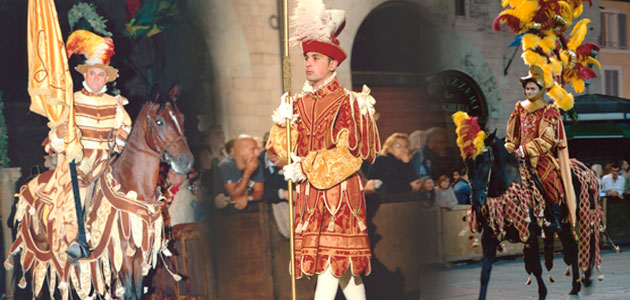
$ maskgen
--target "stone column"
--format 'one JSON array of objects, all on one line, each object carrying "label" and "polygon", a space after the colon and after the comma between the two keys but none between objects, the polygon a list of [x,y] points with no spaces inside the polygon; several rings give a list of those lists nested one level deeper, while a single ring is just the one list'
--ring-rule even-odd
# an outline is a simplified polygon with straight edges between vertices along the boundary
[{"label": "stone column", "polygon": [[[17,181],[21,176],[20,168],[0,168],[0,217],[1,222],[0,227],[2,231],[3,240],[4,254],[6,256],[13,242],[10,228],[8,228],[7,223],[12,207],[14,203],[15,185]],[[15,284],[12,284],[13,270],[6,270],[5,277],[6,299],[13,299],[14,289]],[[2,257],[3,262],[6,257]]]}]

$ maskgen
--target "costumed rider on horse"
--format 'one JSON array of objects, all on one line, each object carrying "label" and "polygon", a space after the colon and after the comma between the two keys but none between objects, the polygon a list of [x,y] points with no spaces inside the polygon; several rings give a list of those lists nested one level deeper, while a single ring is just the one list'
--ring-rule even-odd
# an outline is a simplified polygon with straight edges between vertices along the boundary
[{"label": "costumed rider on horse", "polygon": [[[113,40],[109,37],[102,37],[85,30],[77,30],[69,36],[66,45],[67,55],[82,54],[86,57],[86,62],[74,68],[83,75],[83,89],[74,93],[74,105],[64,107],[67,112],[68,119],[56,127],[50,130],[45,148],[47,152],[56,152],[58,156],[58,163],[53,175],[47,185],[56,207],[76,207],[71,211],[65,211],[62,218],[67,242],[71,242],[66,251],[68,262],[75,265],[79,259],[89,257],[91,252],[88,245],[84,227],[83,212],[93,193],[96,181],[114,158],[122,151],[131,128],[132,122],[124,107],[128,102],[125,97],[108,95],[106,83],[113,82],[118,76],[118,70],[109,65],[110,59],[114,52]],[[66,154],[68,142],[66,137],[70,134],[75,135],[80,143],[78,159],[70,160]],[[58,202],[69,201],[74,198],[74,204]]]},{"label": "costumed rider on horse", "polygon": [[[505,148],[515,154],[518,158],[523,159],[528,166],[528,171],[533,178],[545,201],[547,226],[560,231],[562,219],[560,206],[562,202],[565,206],[571,201],[575,202],[575,194],[571,180],[567,146],[562,118],[557,104],[548,102],[544,97],[546,90],[543,70],[537,66],[531,66],[529,75],[520,79],[527,100],[518,101],[508,121]],[[569,209],[571,222],[575,221],[575,210]]]}]

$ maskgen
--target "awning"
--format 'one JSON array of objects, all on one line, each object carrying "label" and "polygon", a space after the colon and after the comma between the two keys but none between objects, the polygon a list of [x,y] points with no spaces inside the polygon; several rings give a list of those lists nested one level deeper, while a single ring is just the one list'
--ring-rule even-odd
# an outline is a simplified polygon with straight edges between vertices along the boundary
[{"label": "awning", "polygon": [[575,96],[575,104],[574,106],[578,116],[579,121],[595,121],[626,120],[630,120],[630,100],[623,98],[599,94],[587,94],[583,95]]},{"label": "awning", "polygon": [[565,124],[565,131],[568,140],[577,139],[601,139],[630,138],[630,127],[628,124],[612,123],[578,123],[569,125]]}]

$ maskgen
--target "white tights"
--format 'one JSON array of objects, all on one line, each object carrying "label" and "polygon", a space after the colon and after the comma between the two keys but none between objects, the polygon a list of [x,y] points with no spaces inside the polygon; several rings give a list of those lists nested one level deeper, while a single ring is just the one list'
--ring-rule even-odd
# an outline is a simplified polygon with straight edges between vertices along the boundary
[{"label": "white tights", "polygon": [[361,277],[352,275],[349,268],[345,274],[338,278],[333,275],[329,266],[326,271],[317,277],[317,283],[315,293],[314,300],[334,300],[337,292],[337,286],[341,286],[344,295],[347,300],[366,300],[366,295],[364,286]]}]

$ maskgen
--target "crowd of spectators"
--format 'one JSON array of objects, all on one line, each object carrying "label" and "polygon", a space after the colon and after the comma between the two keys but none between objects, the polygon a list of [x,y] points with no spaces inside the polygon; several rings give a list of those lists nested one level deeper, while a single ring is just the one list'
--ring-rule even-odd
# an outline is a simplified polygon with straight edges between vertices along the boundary
[{"label": "crowd of spectators", "polygon": [[[177,174],[165,164],[161,171],[162,176],[161,183],[162,191],[167,201],[171,226],[183,223],[206,220],[212,212],[233,211],[233,212],[245,210],[254,202],[263,202],[270,203],[280,232],[284,237],[289,237],[288,216],[288,192],[282,169],[285,163],[280,160],[277,155],[264,149],[268,135],[259,138],[243,134],[226,141],[226,136],[221,126],[214,125],[202,132],[196,158],[194,171],[186,176]],[[439,207],[452,208],[458,204],[469,204],[471,191],[464,169],[456,162],[461,161],[457,155],[453,156],[448,146],[445,128],[434,127],[425,131],[415,131],[410,134],[394,133],[385,140],[373,164],[367,164],[361,169],[366,181],[365,190],[366,194],[404,194],[411,195],[411,199],[420,199],[426,207]]]},{"label": "crowd of spectators", "polygon": [[609,198],[610,199],[630,200],[630,178],[629,165],[627,160],[622,160],[619,162],[614,162],[608,163],[602,168],[602,164],[594,164],[590,167],[594,172],[600,185],[600,196]]}]

